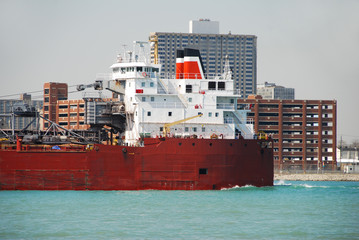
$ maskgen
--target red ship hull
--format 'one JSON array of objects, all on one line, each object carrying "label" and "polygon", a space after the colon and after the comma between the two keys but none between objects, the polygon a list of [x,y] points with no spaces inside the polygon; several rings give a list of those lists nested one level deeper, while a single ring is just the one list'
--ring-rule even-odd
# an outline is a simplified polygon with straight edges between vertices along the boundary
[{"label": "red ship hull", "polygon": [[144,190],[148,189],[167,190],[207,190],[227,188],[246,185],[261,186],[273,186],[273,151],[271,141],[261,140],[229,139],[210,139],[150,138],[144,139],[145,147],[137,147],[102,145],[95,145],[93,150],[79,149],[44,150],[24,145],[17,149],[7,149],[3,145],[0,151],[0,190]]}]

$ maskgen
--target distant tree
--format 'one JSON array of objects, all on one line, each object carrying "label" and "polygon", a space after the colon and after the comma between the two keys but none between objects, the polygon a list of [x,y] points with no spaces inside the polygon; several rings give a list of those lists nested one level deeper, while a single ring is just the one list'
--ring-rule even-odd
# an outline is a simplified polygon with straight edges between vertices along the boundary
[{"label": "distant tree", "polygon": [[359,148],[359,140],[357,139],[355,139],[355,141],[354,139],[350,145],[350,147],[355,148]]},{"label": "distant tree", "polygon": [[348,147],[348,144],[346,143],[347,142],[341,139],[338,143],[337,146],[339,148],[343,148]]}]

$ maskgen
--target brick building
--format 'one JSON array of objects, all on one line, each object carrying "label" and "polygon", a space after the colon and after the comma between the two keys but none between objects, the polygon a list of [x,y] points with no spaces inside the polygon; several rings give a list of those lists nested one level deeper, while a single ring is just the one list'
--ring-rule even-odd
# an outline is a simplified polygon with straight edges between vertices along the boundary
[{"label": "brick building", "polygon": [[258,133],[262,131],[270,135],[274,140],[274,159],[275,169],[279,170],[286,169],[311,170],[322,169],[335,169],[336,165],[336,129],[337,109],[335,100],[286,100],[264,99],[258,96],[251,96],[247,99],[238,99],[239,107],[251,109],[248,114],[249,119],[253,120],[255,133]]},{"label": "brick building", "polygon": [[[58,124],[63,127],[68,129],[85,130],[90,127],[84,123],[85,113],[84,100],[68,100],[68,85],[65,83],[58,83],[50,82],[44,84],[44,99],[43,116],[48,119]],[[44,121],[43,125],[45,129],[49,127],[50,123],[46,121]]]},{"label": "brick building", "polygon": [[[43,112],[43,116],[48,119],[54,122],[56,122],[57,102],[59,100],[67,100],[68,94],[68,85],[65,83],[60,83],[50,82],[44,84],[44,91]],[[45,129],[49,127],[49,123],[46,121],[44,121],[43,126]]]},{"label": "brick building", "polygon": [[79,99],[81,100],[58,100],[57,102],[56,123],[65,128],[70,129],[83,130],[87,130],[90,126],[85,124],[85,103],[83,99]]}]

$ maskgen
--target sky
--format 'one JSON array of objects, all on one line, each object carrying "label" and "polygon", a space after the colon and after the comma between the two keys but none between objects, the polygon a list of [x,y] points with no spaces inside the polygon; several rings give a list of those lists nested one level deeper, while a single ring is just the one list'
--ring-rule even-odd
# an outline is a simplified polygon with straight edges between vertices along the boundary
[{"label": "sky", "polygon": [[131,45],[134,40],[147,41],[150,32],[180,32],[187,33],[189,29],[189,21],[205,18],[220,22],[220,33],[247,34],[257,35],[257,83],[271,82],[295,89],[296,100],[337,100],[337,139],[348,143],[359,138],[359,1],[355,0],[202,0],[191,1],[139,0],[134,1],[118,0],[0,0],[0,99],[17,98],[16,94],[32,92],[33,99],[40,99],[44,82],[65,82],[70,86],[93,83],[98,73],[109,73],[109,67],[115,60],[123,44]]}]

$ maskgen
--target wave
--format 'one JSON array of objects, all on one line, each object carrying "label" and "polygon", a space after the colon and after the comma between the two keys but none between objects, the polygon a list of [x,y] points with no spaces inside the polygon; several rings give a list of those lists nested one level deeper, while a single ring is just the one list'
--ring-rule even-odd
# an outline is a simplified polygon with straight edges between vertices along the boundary
[{"label": "wave", "polygon": [[330,188],[331,186],[315,185],[313,185],[305,183],[303,184],[299,184],[294,186],[296,187],[309,188]]},{"label": "wave", "polygon": [[340,183],[334,182],[335,184],[330,183],[332,182],[323,182],[303,181],[294,181],[276,180],[278,181],[274,181],[274,186],[277,187],[285,186],[295,188],[305,188],[309,189],[314,188],[321,188],[325,189],[330,188],[338,188],[336,189],[343,188],[345,189],[350,188],[355,189],[359,189],[359,186],[357,185],[351,186],[344,182],[338,182]]},{"label": "wave", "polygon": [[274,181],[274,186],[292,186],[292,183],[288,183],[283,180],[278,180],[280,181]]},{"label": "wave", "polygon": [[225,191],[230,190],[237,190],[242,189],[255,188],[259,188],[257,187],[252,185],[248,185],[242,186],[235,185],[235,186],[227,188],[222,188],[220,189]]}]

